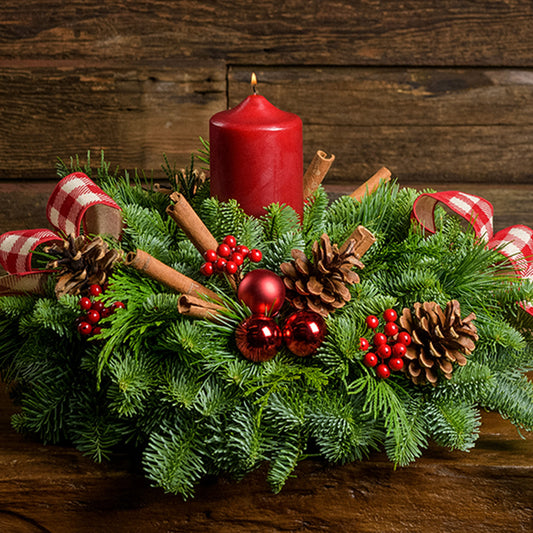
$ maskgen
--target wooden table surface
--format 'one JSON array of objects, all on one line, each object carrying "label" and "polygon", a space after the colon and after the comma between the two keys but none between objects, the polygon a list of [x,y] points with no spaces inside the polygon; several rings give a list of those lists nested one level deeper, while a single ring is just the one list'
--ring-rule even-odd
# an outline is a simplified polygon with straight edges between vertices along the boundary
[{"label": "wooden table surface", "polygon": [[533,524],[533,435],[528,435],[523,440],[512,425],[495,414],[484,414],[481,435],[476,448],[469,453],[447,451],[432,446],[420,460],[408,467],[395,470],[383,454],[376,454],[362,462],[341,466],[329,466],[308,459],[302,463],[279,495],[272,494],[267,486],[263,469],[250,475],[239,483],[221,479],[206,480],[199,488],[195,499],[183,501],[181,497],[165,494],[159,489],[151,488],[138,472],[132,458],[119,455],[114,463],[96,464],[70,447],[46,446],[23,437],[11,428],[9,419],[14,410],[3,385],[0,395],[0,531],[8,533],[45,532],[59,533],[112,532],[266,532],[299,531],[372,532],[505,532],[532,531]]}]

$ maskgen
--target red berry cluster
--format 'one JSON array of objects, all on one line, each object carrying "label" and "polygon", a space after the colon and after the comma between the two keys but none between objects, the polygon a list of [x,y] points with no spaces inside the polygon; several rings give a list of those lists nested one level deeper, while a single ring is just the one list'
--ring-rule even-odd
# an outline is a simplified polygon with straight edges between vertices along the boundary
[{"label": "red berry cluster", "polygon": [[375,331],[373,338],[373,349],[369,350],[370,344],[368,340],[364,338],[360,338],[360,349],[364,351],[368,350],[363,359],[363,363],[368,367],[375,368],[376,375],[382,379],[386,379],[390,377],[391,371],[399,371],[403,369],[404,365],[404,356],[411,341],[411,336],[405,331],[400,332],[396,322],[398,317],[396,312],[392,309],[386,309],[383,314],[385,325],[382,332],[375,332],[379,325],[379,319],[373,315],[369,315],[366,319],[366,323],[368,327]]},{"label": "red berry cluster", "polygon": [[106,307],[102,301],[93,299],[103,293],[103,289],[100,285],[94,284],[89,287],[90,297],[85,296],[80,298],[79,303],[82,310],[86,312],[83,316],[78,319],[77,326],[78,331],[82,336],[96,335],[101,332],[101,326],[97,325],[101,319],[109,316],[114,313],[117,309],[121,309],[125,308],[125,304],[119,301],[115,302],[110,306]]},{"label": "red berry cluster", "polygon": [[247,258],[252,262],[257,263],[261,261],[262,257],[261,251],[257,249],[250,249],[243,245],[237,245],[235,237],[230,234],[224,238],[223,242],[219,244],[216,250],[210,249],[204,253],[205,263],[200,267],[200,272],[208,277],[212,275],[216,272],[219,273],[236,274]]}]

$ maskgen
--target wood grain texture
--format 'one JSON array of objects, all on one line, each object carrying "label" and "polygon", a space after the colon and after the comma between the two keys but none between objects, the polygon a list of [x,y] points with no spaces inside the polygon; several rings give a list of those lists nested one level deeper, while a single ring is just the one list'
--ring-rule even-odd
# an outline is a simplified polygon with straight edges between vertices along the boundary
[{"label": "wood grain texture", "polygon": [[[336,160],[327,178],[332,182],[351,181],[371,174],[375,169],[385,165],[403,180],[420,183],[453,181],[487,183],[533,183],[533,70],[520,70],[377,68],[271,68],[258,70],[259,91],[277,106],[300,115],[304,125],[305,158],[309,161],[317,148],[335,154]],[[250,67],[232,67],[228,73],[230,106],[236,105],[249,91]]]},{"label": "wood grain texture", "polygon": [[411,0],[400,2],[381,0],[303,0],[251,2],[244,0],[229,1],[225,0],[199,2],[187,0],[169,2],[160,0],[88,2],[75,0],[66,3],[59,0],[29,0],[22,3],[16,0],[3,0],[0,28],[0,61],[23,61],[36,64],[43,60],[50,61],[120,64],[125,61],[129,63],[179,66],[183,57],[197,57],[199,61],[213,58],[235,64],[249,63],[268,65],[292,64],[303,65],[329,64],[348,65],[459,65],[532,66],[533,48],[530,34],[533,6],[528,0],[487,1],[483,0],[442,0],[438,2]]},{"label": "wood grain texture", "polygon": [[395,470],[383,454],[373,454],[368,460],[342,466],[327,466],[317,461],[308,460],[301,463],[280,494],[272,494],[265,480],[265,468],[253,473],[239,483],[223,479],[205,481],[199,488],[195,499],[184,502],[181,497],[163,494],[160,489],[151,488],[136,470],[134,462],[127,456],[117,457],[115,463],[95,464],[71,448],[41,445],[16,434],[9,426],[9,416],[14,410],[0,384],[0,530],[14,532],[90,533],[100,531],[152,533],[173,532],[256,533],[289,531],[386,532],[426,531],[452,533],[514,532],[529,531],[533,521],[533,437],[521,439],[513,427],[494,414],[484,414],[482,432],[476,448],[469,453],[445,451],[433,446],[413,465]]},{"label": "wood grain texture", "polygon": [[199,136],[208,137],[208,119],[213,114],[226,106],[224,67],[217,65],[152,70],[148,71],[136,68],[96,69],[70,68],[0,68],[0,99],[2,107],[2,119],[0,123],[0,179],[21,179],[52,178],[56,157],[66,158],[78,154],[83,157],[89,148],[97,159],[102,148],[108,158],[119,162],[123,168],[155,169],[160,173],[163,152],[187,165],[191,154],[201,146]]}]

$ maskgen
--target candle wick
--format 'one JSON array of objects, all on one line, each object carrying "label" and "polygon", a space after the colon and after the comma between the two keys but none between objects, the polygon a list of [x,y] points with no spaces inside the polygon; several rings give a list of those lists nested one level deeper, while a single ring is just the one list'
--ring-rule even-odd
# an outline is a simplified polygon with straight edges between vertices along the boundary
[{"label": "candle wick", "polygon": [[257,85],[253,84],[255,85],[252,85],[252,91],[253,95],[256,95],[257,93]]}]

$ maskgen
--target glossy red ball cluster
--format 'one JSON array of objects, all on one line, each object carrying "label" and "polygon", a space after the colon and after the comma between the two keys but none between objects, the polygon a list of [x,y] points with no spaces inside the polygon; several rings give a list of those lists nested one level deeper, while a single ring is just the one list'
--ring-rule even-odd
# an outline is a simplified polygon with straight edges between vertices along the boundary
[{"label": "glossy red ball cluster", "polygon": [[411,342],[410,334],[404,331],[400,332],[397,323],[398,315],[394,309],[386,309],[383,314],[384,323],[383,332],[376,331],[380,323],[379,318],[373,315],[369,315],[366,319],[367,326],[375,332],[372,339],[373,345],[371,350],[369,341],[364,338],[360,338],[360,349],[364,351],[368,350],[363,357],[363,363],[370,368],[374,368],[377,376],[382,379],[386,379],[390,377],[392,371],[401,371],[404,366],[404,357]]},{"label": "glossy red ball cluster", "polygon": [[258,264],[262,259],[262,254],[260,250],[256,249],[250,249],[243,245],[237,245],[236,239],[233,235],[229,235],[224,238],[223,242],[219,244],[216,250],[211,249],[207,250],[204,254],[205,263],[203,263],[200,269],[201,273],[208,277],[216,273],[236,274],[243,264],[246,259]]},{"label": "glossy red ball cluster", "polygon": [[99,285],[94,284],[90,286],[89,291],[90,297],[86,296],[80,298],[79,303],[81,309],[85,312],[77,321],[77,331],[83,336],[98,335],[101,331],[100,320],[109,316],[119,309],[125,308],[124,303],[119,301],[115,302],[110,306],[106,307],[103,301],[93,299],[104,292],[103,288]]}]

